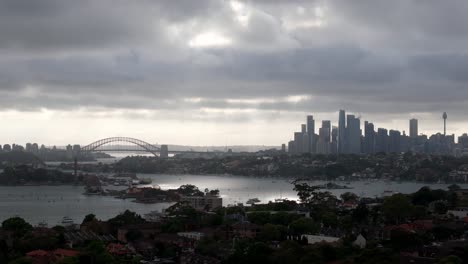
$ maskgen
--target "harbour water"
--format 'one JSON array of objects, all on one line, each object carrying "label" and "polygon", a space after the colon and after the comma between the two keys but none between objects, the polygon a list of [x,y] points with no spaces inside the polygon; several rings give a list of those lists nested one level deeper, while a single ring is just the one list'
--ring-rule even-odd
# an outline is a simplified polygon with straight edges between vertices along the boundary
[{"label": "harbour water", "polygon": [[[33,224],[45,221],[50,226],[57,225],[64,216],[68,216],[77,223],[81,223],[85,215],[91,213],[95,214],[99,219],[106,220],[127,209],[143,214],[153,211],[159,211],[171,205],[167,203],[153,204],[143,204],[135,203],[130,200],[124,200],[103,196],[89,196],[83,195],[84,190],[82,186],[20,186],[12,187],[0,186],[0,222],[12,216],[19,216]],[[164,189],[178,188],[182,184],[192,184],[198,186],[202,192],[205,188],[212,189],[219,189],[225,205],[243,203],[252,198],[257,198],[264,202],[272,201],[279,198],[294,200],[298,199],[289,180],[278,178],[261,178],[219,175],[210,176],[202,175],[174,175],[138,174],[142,178],[151,178],[154,184]],[[329,190],[334,194],[338,196],[344,192],[351,191],[361,196],[370,197],[380,196],[384,191],[391,191],[405,193],[414,192],[424,186],[429,186],[434,189],[446,189],[448,184],[429,184],[410,182],[401,183],[378,181],[368,182],[358,181],[349,183],[350,189]],[[327,183],[323,181],[314,181],[309,184],[317,185]],[[468,184],[462,184],[462,188],[468,188]],[[345,182],[336,182],[340,185],[345,185]],[[103,188],[115,188],[112,186],[106,186]]]}]

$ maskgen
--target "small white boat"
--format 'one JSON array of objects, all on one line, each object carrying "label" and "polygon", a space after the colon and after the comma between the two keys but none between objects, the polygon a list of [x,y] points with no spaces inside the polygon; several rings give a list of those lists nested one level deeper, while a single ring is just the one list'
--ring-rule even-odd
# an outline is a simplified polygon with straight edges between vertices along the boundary
[{"label": "small white boat", "polygon": [[69,225],[73,225],[74,223],[73,219],[72,219],[69,217],[66,216],[62,218],[61,224],[68,226]]}]

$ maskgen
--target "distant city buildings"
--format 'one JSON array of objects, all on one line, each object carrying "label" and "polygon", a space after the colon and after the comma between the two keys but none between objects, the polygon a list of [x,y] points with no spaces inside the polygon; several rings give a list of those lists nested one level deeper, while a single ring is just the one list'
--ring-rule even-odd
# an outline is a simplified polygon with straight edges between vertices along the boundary
[{"label": "distant city buildings", "polygon": [[386,153],[401,153],[410,151],[420,153],[451,155],[468,155],[468,134],[464,134],[458,138],[458,144],[455,143],[455,135],[446,135],[447,123],[447,113],[442,114],[443,122],[443,134],[439,133],[429,136],[419,134],[418,119],[413,118],[409,120],[409,135],[404,132],[396,130],[388,130],[385,128],[375,128],[374,124],[368,121],[364,122],[363,130],[361,130],[361,119],[351,114],[346,115],[345,110],[339,110],[338,122],[338,126],[332,126],[331,120],[323,120],[321,128],[318,129],[318,134],[315,134],[315,121],[312,115],[308,115],[306,119],[306,124],[302,124],[301,128],[301,132],[295,132],[293,140],[287,144],[287,149],[288,153],[293,154],[314,153],[321,154],[363,154]]},{"label": "distant city buildings", "polygon": [[416,119],[410,119],[409,124],[409,134],[410,138],[417,138],[418,134],[418,120]]}]

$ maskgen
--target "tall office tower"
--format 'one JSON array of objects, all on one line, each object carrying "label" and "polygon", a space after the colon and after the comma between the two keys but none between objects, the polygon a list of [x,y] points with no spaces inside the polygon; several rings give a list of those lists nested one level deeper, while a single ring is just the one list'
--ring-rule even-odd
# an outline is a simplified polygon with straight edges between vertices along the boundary
[{"label": "tall office tower", "polygon": [[313,153],[315,153],[316,147],[316,143],[314,139],[315,131],[315,120],[314,120],[312,115],[308,115],[307,118],[307,125],[308,143],[308,152]]},{"label": "tall office tower", "polygon": [[331,121],[329,120],[323,120],[322,123],[322,128],[324,128],[328,129],[328,133],[324,139],[326,142],[330,142],[331,140]]},{"label": "tall office tower", "polygon": [[376,152],[388,152],[388,132],[386,129],[382,128],[378,128],[376,139]]},{"label": "tall office tower", "polygon": [[332,127],[331,138],[330,152],[331,154],[335,154],[337,153],[338,141],[338,127],[334,126]]},{"label": "tall office tower", "polygon": [[296,154],[295,146],[295,142],[293,141],[289,141],[288,144],[288,153],[292,155]]},{"label": "tall office tower", "polygon": [[410,119],[409,124],[409,128],[410,138],[416,138],[418,135],[418,120],[416,119]]},{"label": "tall office tower", "polygon": [[334,126],[332,127],[331,138],[331,142],[333,143],[337,143],[338,141],[338,127]]},{"label": "tall office tower", "polygon": [[340,110],[339,113],[338,135],[338,153],[340,154],[345,152],[346,141],[345,136],[346,138],[346,127],[345,114],[345,110]]},{"label": "tall office tower", "polygon": [[444,122],[444,136],[446,136],[446,126],[447,114],[448,113],[444,112],[442,118],[443,116]]},{"label": "tall office tower", "polygon": [[294,146],[295,152],[294,154],[302,154],[304,151],[304,143],[303,141],[304,133],[300,132],[295,132],[294,135],[294,142],[295,148]]},{"label": "tall office tower", "polygon": [[410,139],[406,134],[404,130],[403,133],[400,138],[400,152],[405,152],[405,153],[409,151],[411,146],[410,141]]},{"label": "tall office tower", "polygon": [[330,152],[330,143],[329,139],[328,141],[326,140],[330,138],[329,137],[330,133],[329,128],[325,127],[323,127],[319,129],[319,138],[317,144],[317,153],[324,154],[329,154]]},{"label": "tall office tower", "polygon": [[307,129],[306,124],[301,124],[301,132],[303,133],[307,133]]},{"label": "tall office tower", "polygon": [[345,145],[345,149],[347,153],[357,154],[361,153],[361,138],[360,119],[355,117],[354,115],[347,115],[347,120],[346,135],[345,139],[346,143]]},{"label": "tall office tower", "polygon": [[466,133],[464,133],[464,134],[458,137],[458,144],[463,148],[464,148],[468,149],[468,134]]},{"label": "tall office tower", "polygon": [[364,129],[365,129],[364,135],[365,133],[364,144],[364,153],[368,154],[372,154],[375,153],[375,133],[374,124],[367,121],[365,121],[365,125]]},{"label": "tall office tower", "polygon": [[389,133],[389,141],[388,148],[389,152],[394,153],[400,153],[401,151],[400,144],[401,146],[401,135],[400,131],[394,130],[390,130]]}]

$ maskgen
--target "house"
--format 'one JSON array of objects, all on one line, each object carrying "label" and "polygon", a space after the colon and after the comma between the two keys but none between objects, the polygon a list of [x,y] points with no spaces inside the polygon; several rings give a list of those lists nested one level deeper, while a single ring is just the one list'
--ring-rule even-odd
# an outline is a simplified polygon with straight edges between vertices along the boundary
[{"label": "house", "polygon": [[70,257],[74,257],[78,256],[79,252],[74,250],[66,249],[60,249],[60,248],[53,251],[52,250],[52,255],[55,262],[59,262],[65,258]]},{"label": "house", "polygon": [[33,264],[47,264],[51,262],[51,256],[48,251],[42,250],[36,250],[26,253],[27,258],[29,258]]},{"label": "house", "polygon": [[450,216],[451,215],[452,215],[456,218],[461,219],[468,216],[468,207],[458,207],[452,210],[448,210],[446,214]]},{"label": "house", "polygon": [[221,261],[212,257],[204,256],[193,253],[185,253],[180,256],[180,260],[179,260],[181,264],[217,264],[221,263]]},{"label": "house", "polygon": [[145,223],[141,224],[133,225],[128,225],[120,228],[118,229],[117,240],[121,242],[126,243],[128,242],[126,236],[128,232],[132,230],[136,230],[140,232],[143,236],[143,238],[149,238],[154,236],[159,233],[160,233],[160,225],[156,223]]},{"label": "house", "polygon": [[111,243],[106,246],[106,248],[107,252],[112,255],[119,256],[124,256],[129,254],[132,253],[130,249],[124,245],[116,243]]},{"label": "house", "polygon": [[181,196],[180,201],[182,202],[186,202],[192,207],[198,210],[210,210],[222,207],[222,198],[218,196],[214,195],[210,195],[208,194],[204,196]]},{"label": "house", "polygon": [[306,235],[306,234],[301,236],[302,239],[306,239],[308,244],[325,243],[335,243],[339,241],[341,239],[337,237],[324,236],[320,235]]},{"label": "house", "polygon": [[194,240],[198,241],[202,239],[202,238],[206,235],[200,232],[180,232],[176,235],[183,237]]},{"label": "house", "polygon": [[250,222],[245,221],[243,222],[236,223],[232,225],[232,235],[235,236],[243,238],[255,238],[258,233],[259,232],[261,227],[255,224],[250,223]]},{"label": "house", "polygon": [[352,244],[355,246],[356,246],[362,249],[366,247],[367,241],[365,237],[360,234],[359,234],[355,240],[354,240]]},{"label": "house", "polygon": [[460,200],[463,200],[468,199],[468,189],[458,189],[460,190],[456,190],[455,192]]}]

